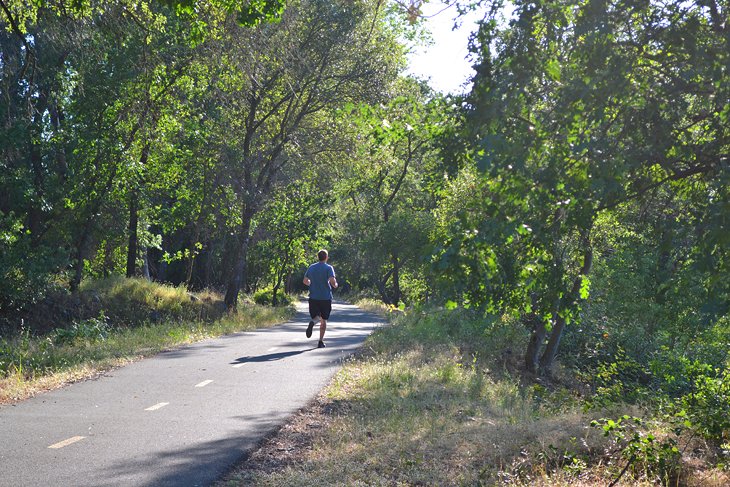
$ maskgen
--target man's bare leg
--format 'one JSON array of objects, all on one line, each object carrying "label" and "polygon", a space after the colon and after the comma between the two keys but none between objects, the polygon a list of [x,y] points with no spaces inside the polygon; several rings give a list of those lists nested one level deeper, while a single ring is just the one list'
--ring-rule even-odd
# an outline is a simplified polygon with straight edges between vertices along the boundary
[{"label": "man's bare leg", "polygon": [[320,324],[320,336],[319,340],[320,344],[320,348],[324,348],[324,344],[323,339],[325,334],[327,323],[325,319],[321,317]]}]

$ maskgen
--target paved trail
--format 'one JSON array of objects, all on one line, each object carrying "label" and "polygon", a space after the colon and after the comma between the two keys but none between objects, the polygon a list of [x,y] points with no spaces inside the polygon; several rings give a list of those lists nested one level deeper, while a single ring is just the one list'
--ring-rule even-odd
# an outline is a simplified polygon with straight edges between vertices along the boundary
[{"label": "paved trail", "polygon": [[325,386],[340,366],[342,359],[352,353],[380,322],[378,318],[350,305],[335,303],[325,339],[328,348],[317,349],[318,326],[309,340],[304,335],[309,316],[300,311],[292,322],[270,328],[209,340],[156,356],[113,371],[100,378],[75,384],[14,405],[0,407],[0,487],[51,486],[205,486],[218,479],[264,436],[274,430]]}]

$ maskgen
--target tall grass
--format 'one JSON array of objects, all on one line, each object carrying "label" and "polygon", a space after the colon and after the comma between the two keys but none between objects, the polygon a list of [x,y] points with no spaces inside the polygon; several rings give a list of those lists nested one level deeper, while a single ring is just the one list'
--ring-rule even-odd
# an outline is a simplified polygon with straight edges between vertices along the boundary
[{"label": "tall grass", "polygon": [[0,338],[0,403],[22,399],[40,391],[95,374],[106,369],[157,353],[163,350],[208,338],[270,325],[287,320],[294,313],[291,307],[270,308],[243,301],[235,313],[225,313],[221,296],[209,291],[192,295],[183,288],[157,284],[141,279],[114,279],[85,283],[82,289],[82,305],[87,313],[99,313],[90,318],[74,320],[73,324],[39,336],[24,328],[14,336]]},{"label": "tall grass", "polygon": [[84,282],[81,287],[82,303],[91,314],[102,310],[113,320],[116,326],[135,325],[163,319],[192,320],[210,320],[221,316],[223,309],[222,298],[212,291],[189,293],[183,285],[179,287],[157,283],[143,279],[135,278],[129,279],[116,276],[100,280]]},{"label": "tall grass", "polygon": [[[321,398],[323,415],[318,419],[326,428],[308,428],[297,433],[309,436],[312,448],[303,448],[294,461],[285,462],[280,468],[259,468],[255,463],[245,464],[221,485],[227,486],[414,485],[608,485],[623,465],[607,454],[612,445],[599,429],[589,427],[592,419],[620,414],[618,410],[583,412],[581,400],[570,390],[522,381],[519,375],[510,372],[515,354],[508,351],[524,346],[525,333],[505,316],[486,319],[455,310],[414,310],[395,319],[392,326],[379,329],[367,343],[365,355],[346,364]],[[656,479],[638,474],[625,478],[621,485],[653,485]],[[719,487],[728,478],[716,470],[702,480]],[[701,485],[686,477],[686,485]]]}]

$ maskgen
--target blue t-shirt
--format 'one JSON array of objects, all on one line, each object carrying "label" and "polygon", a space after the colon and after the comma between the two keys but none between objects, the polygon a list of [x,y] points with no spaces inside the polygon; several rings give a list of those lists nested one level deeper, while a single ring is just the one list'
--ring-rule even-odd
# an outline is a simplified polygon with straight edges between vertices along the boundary
[{"label": "blue t-shirt", "polygon": [[311,280],[309,287],[310,294],[309,295],[310,299],[321,300],[332,300],[333,298],[329,281],[329,277],[335,277],[335,272],[333,267],[325,262],[318,262],[309,266],[305,274],[305,276]]}]

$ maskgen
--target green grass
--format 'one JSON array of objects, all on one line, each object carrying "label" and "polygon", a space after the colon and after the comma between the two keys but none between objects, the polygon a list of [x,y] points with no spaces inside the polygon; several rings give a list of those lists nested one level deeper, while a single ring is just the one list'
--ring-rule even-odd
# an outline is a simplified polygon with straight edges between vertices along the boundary
[{"label": "green grass", "polygon": [[74,320],[73,325],[57,328],[46,334],[35,337],[28,328],[11,337],[0,338],[0,404],[22,399],[41,391],[96,374],[104,370],[168,349],[208,338],[266,326],[285,321],[294,313],[291,307],[272,308],[242,301],[236,313],[224,313],[221,297],[209,291],[192,295],[184,289],[152,283],[146,280],[117,278],[87,283],[82,288],[82,307],[94,317]]},{"label": "green grass", "polygon": [[[245,464],[221,484],[230,487],[248,485],[276,486],[465,485],[608,485],[623,467],[622,461],[600,429],[588,427],[592,419],[640,413],[638,409],[618,404],[614,410],[584,412],[580,398],[571,390],[555,386],[545,387],[524,380],[514,371],[519,360],[506,351],[524,346],[522,330],[505,317],[486,321],[457,310],[412,311],[395,319],[392,326],[379,329],[368,341],[363,356],[346,364],[320,399],[322,416],[315,420],[326,427],[311,429],[306,425],[297,434],[307,436],[312,448],[302,448],[298,456],[277,468]],[[724,472],[703,467],[701,477],[687,467],[683,485],[725,485],[729,477]],[[624,477],[620,485],[656,485],[656,478],[636,468]],[[655,434],[662,435],[662,425],[655,425]],[[286,437],[275,441],[286,444]]]}]

